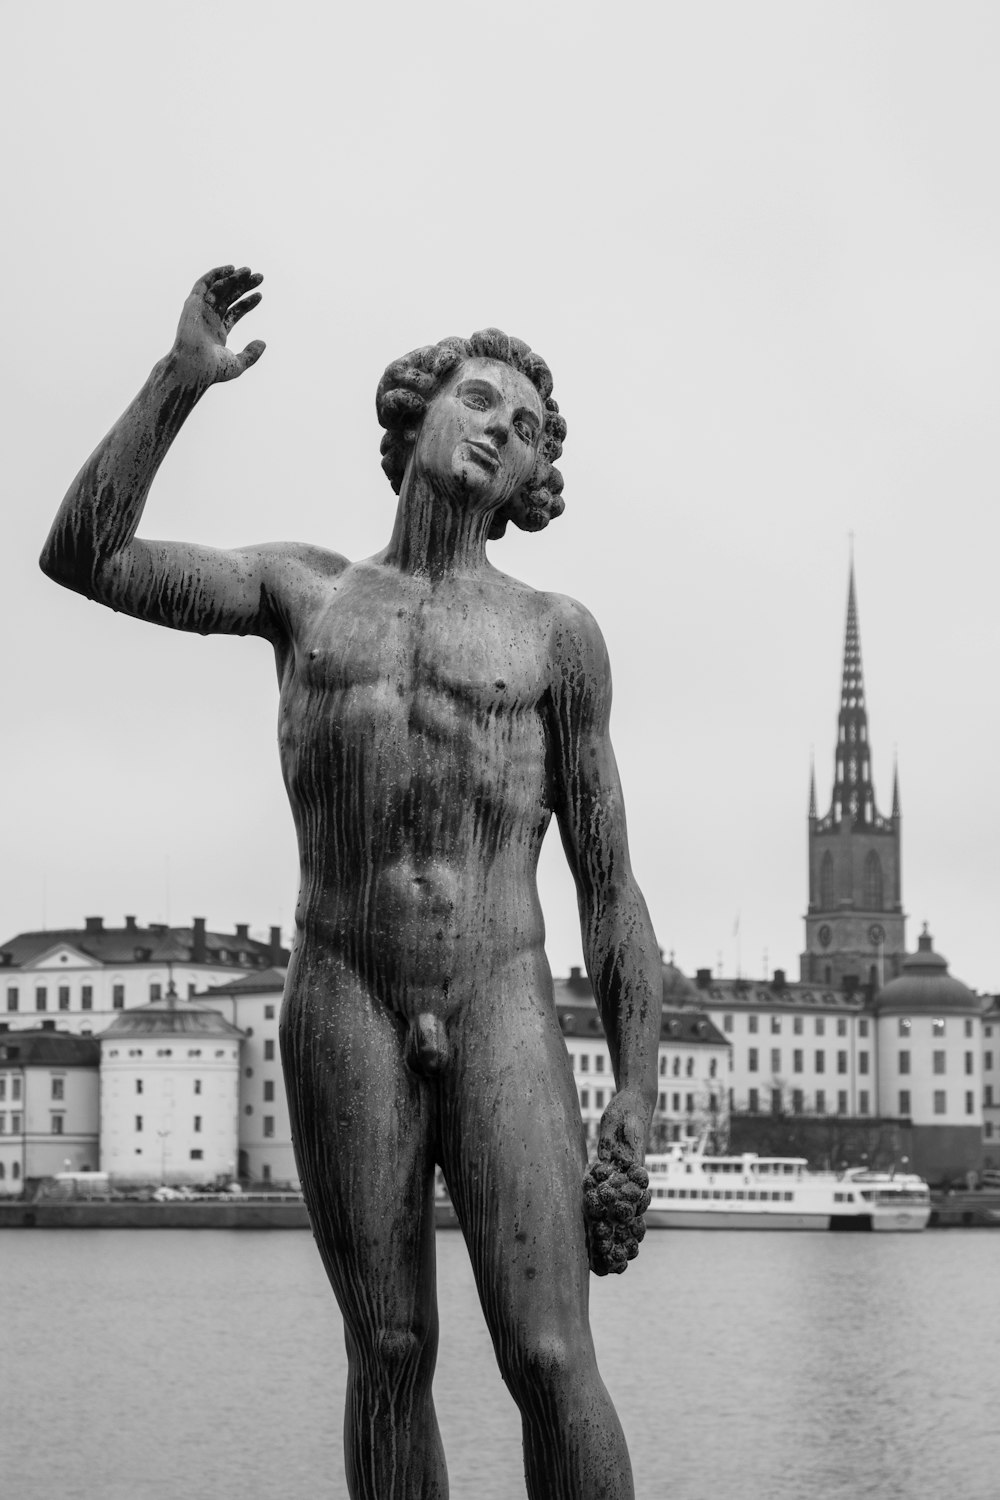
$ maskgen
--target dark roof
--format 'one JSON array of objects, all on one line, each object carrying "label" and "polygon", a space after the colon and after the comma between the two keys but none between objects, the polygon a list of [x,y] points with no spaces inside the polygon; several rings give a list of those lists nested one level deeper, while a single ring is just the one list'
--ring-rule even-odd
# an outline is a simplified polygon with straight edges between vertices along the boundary
[{"label": "dark roof", "polygon": [[[579,970],[572,970],[569,979],[555,979],[553,985],[558,1019],[564,1035],[604,1037],[604,1029],[590,982]],[[728,1045],[728,1041],[701,1009],[694,1007],[665,1005],[662,1012],[660,1036],[662,1040],[688,1044]]]},{"label": "dark roof", "polygon": [[918,953],[907,955],[902,962],[902,974],[890,981],[876,995],[874,1005],[877,1014],[896,1014],[956,1012],[970,1014],[983,1010],[988,1004],[987,999],[981,999],[968,987],[948,973],[947,961],[933,950],[931,937],[926,926],[918,941]]},{"label": "dark roof", "polygon": [[11,1063],[23,1066],[98,1067],[100,1059],[100,1046],[94,1038],[47,1030],[26,1030],[0,1034],[0,1064]]},{"label": "dark roof", "polygon": [[100,1035],[101,1042],[122,1037],[183,1035],[200,1038],[243,1038],[244,1033],[221,1016],[218,1011],[190,1000],[183,1000],[173,994],[141,1006],[122,1011]]},{"label": "dark roof", "polygon": [[863,1012],[866,1006],[865,994],[861,989],[849,994],[839,990],[803,983],[787,981],[780,986],[768,981],[737,978],[713,978],[706,984],[697,986],[697,1004],[706,1008],[786,1010],[792,1012],[807,1009],[830,1011]]},{"label": "dark roof", "polygon": [[219,985],[214,985],[197,992],[197,998],[230,995],[283,992],[287,970],[271,967],[262,971],[252,971]]},{"label": "dark roof", "polygon": [[[0,946],[0,967],[29,968],[43,955],[60,944],[69,945],[102,965],[117,967],[135,963],[218,963],[240,967],[237,953],[249,954],[256,967],[272,963],[274,955],[270,943],[240,933],[200,932],[193,926],[170,926],[158,923],[143,927],[130,918],[122,928],[105,927],[101,918],[89,918],[84,928],[51,929],[17,934]],[[203,936],[205,958],[195,958],[195,949]],[[290,955],[286,949],[280,949],[282,960],[286,962]]]}]

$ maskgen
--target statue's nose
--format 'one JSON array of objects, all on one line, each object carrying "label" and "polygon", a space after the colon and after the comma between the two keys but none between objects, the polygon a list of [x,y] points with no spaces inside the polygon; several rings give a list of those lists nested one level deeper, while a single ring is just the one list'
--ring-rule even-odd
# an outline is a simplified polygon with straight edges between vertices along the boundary
[{"label": "statue's nose", "polygon": [[503,446],[509,438],[510,424],[509,415],[501,411],[495,411],[491,415],[485,430],[486,434],[499,446]]}]

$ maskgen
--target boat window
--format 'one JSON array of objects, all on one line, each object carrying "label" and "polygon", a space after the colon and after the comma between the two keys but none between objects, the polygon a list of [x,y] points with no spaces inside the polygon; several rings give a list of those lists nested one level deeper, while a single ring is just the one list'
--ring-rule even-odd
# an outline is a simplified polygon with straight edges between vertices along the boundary
[{"label": "boat window", "polygon": [[784,1201],[788,1202],[792,1202],[794,1198],[793,1192],[784,1192],[783,1197]]},{"label": "boat window", "polygon": [[733,1192],[730,1190],[726,1190],[724,1193],[724,1200],[732,1200],[733,1196]]},{"label": "boat window", "polygon": [[713,1200],[720,1200],[722,1197],[722,1192],[719,1190],[714,1190],[712,1193]]}]

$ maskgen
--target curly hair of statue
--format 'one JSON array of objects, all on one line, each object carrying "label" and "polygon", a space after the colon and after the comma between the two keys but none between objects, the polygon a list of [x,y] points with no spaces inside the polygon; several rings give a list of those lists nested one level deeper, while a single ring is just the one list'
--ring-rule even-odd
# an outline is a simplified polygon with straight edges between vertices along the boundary
[{"label": "curly hair of statue", "polygon": [[552,395],[553,380],[546,362],[523,341],[492,328],[475,332],[467,339],[455,336],[413,351],[388,365],[376,391],[377,419],[386,432],[381,442],[382,465],[395,493],[399,493],[409,456],[415,442],[423,413],[449,373],[468,358],[489,358],[510,366],[530,379],[542,399],[545,416],[538,457],[531,476],[520,492],[496,512],[488,538],[502,538],[509,520],[526,532],[541,530],[564,510],[562,474],[553,465],[561,454],[567,426]]}]

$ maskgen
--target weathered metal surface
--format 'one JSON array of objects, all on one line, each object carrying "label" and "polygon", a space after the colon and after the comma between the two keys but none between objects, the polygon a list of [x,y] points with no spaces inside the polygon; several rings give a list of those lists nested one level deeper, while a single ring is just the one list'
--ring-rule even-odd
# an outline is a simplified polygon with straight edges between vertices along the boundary
[{"label": "weathered metal surface", "polygon": [[[135,534],[153,475],[184,418],[209,385],[241,375],[263,352],[258,342],[233,355],[225,337],[257,299],[258,276],[225,266],[201,279],[185,305],[174,347],[75,481],[55,522],[41,562],[51,577],[113,607],[177,629],[261,634],[274,644],[280,684],[279,741],[302,860],[297,932],[283,1007],[281,1037],[296,1152],[318,1246],[345,1319],[350,1365],[345,1457],[351,1496],[375,1500],[445,1497],[448,1484],[430,1389],[438,1335],[434,1259],[433,1173],[440,1164],[466,1239],[499,1366],[523,1417],[526,1484],[534,1500],[622,1500],[633,1492],[623,1432],[597,1370],[588,1319],[589,1271],[623,1270],[641,1235],[642,1156],[656,1089],[661,963],[646,909],[630,869],[620,787],[608,730],[612,686],[604,643],[591,615],[573,600],[532,590],[490,566],[484,544],[510,521],[533,531],[560,514],[562,481],[554,467],[565,433],[545,364],[525,345],[495,330],[415,351],[389,367],[378,391],[384,467],[400,499],[389,546],[359,564],[316,547],[285,543],[221,552],[195,545],[142,541]],[[601,1123],[601,1182],[588,1178],[588,1220],[584,1216],[585,1145],[574,1080],[555,1014],[535,875],[541,842],[554,814],[577,885],[585,954],[609,1041],[618,1090]]]}]

